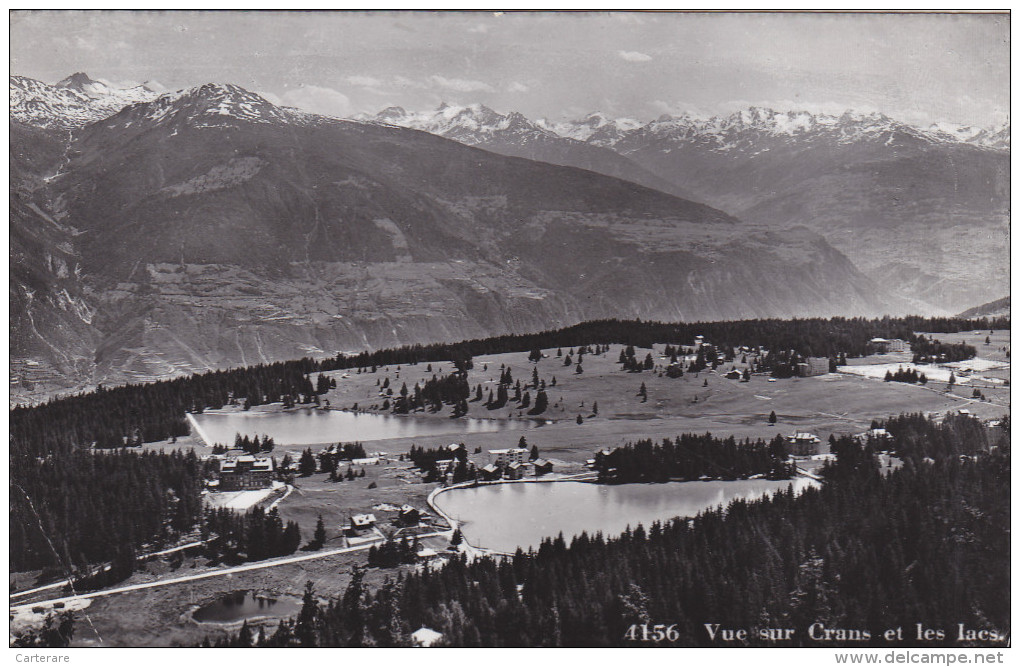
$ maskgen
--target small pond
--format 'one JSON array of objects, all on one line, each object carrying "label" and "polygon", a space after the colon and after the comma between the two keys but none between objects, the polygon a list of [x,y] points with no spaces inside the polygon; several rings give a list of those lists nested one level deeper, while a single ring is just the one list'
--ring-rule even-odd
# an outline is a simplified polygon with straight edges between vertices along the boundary
[{"label": "small pond", "polygon": [[198,623],[232,623],[254,618],[269,617],[289,617],[297,614],[301,608],[301,601],[295,598],[285,597],[270,597],[250,591],[236,591],[225,595],[195,611],[192,617]]}]

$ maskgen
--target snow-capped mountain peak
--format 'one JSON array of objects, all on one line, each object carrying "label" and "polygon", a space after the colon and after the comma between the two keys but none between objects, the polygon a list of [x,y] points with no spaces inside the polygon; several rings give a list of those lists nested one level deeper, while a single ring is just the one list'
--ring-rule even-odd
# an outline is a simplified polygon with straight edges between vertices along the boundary
[{"label": "snow-capped mountain peak", "polygon": [[759,152],[772,149],[774,141],[789,145],[819,142],[834,145],[880,142],[886,146],[930,144],[945,142],[969,141],[968,137],[921,129],[893,119],[879,112],[861,112],[850,110],[837,114],[814,113],[803,110],[778,111],[767,107],[752,106],[745,109],[706,118],[684,114],[676,116],[665,115],[638,129],[627,133],[612,145],[625,153],[644,141],[655,141],[668,145],[698,144],[709,150],[725,153]]},{"label": "snow-capped mountain peak", "polygon": [[107,82],[94,80],[79,71],[53,86],[27,77],[10,76],[10,114],[12,120],[39,127],[59,129],[72,129],[109,117],[129,105],[153,99],[157,95],[144,86],[121,88]]},{"label": "snow-capped mountain peak", "polygon": [[465,106],[453,105],[443,102],[434,111],[418,112],[409,112],[400,107],[388,107],[369,119],[376,122],[420,130],[471,144],[483,143],[488,138],[510,134],[532,137],[536,135],[556,136],[551,131],[532,122],[518,112],[502,114],[484,105],[477,103]]},{"label": "snow-capped mountain peak", "polygon": [[624,134],[642,126],[641,122],[630,118],[622,118],[614,119],[601,112],[593,112],[578,120],[555,122],[544,119],[537,120],[537,125],[556,133],[560,136],[601,146],[610,146]]},{"label": "snow-capped mountain peak", "polygon": [[240,122],[253,123],[282,123],[299,122],[318,117],[293,109],[278,107],[257,94],[233,84],[208,83],[194,87],[160,95],[147,102],[133,105],[105,121],[110,128],[118,124],[126,128],[136,123],[165,125],[182,123],[195,127],[216,127]]},{"label": "snow-capped mountain peak", "polygon": [[116,99],[127,104],[152,100],[157,93],[143,84],[127,87],[120,87],[107,81],[93,79],[83,72],[78,72],[57,83],[55,87],[76,91],[94,100]]}]

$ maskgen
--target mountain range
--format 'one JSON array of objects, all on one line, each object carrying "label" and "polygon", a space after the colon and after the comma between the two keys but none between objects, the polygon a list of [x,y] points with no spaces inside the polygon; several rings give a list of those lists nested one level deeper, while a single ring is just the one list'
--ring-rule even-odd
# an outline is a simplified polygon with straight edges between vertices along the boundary
[{"label": "mountain range", "polygon": [[[402,126],[408,113],[392,108],[376,119],[340,120],[282,107],[232,84],[209,84],[162,95],[142,86],[123,91],[76,74],[55,86],[11,76],[11,372],[14,397],[29,399],[59,390],[108,382],[141,381],[197,370],[394,345],[544,329],[602,316],[692,320],[918,312],[924,305],[902,285],[863,274],[805,215],[779,220],[756,209],[758,198],[739,215],[715,202],[735,198],[668,169],[652,170],[651,127],[591,118],[574,127],[574,137],[518,115],[501,116],[482,107],[436,112],[449,123],[423,131]],[[965,145],[979,157],[1002,153],[997,149]],[[761,174],[761,182],[782,183],[783,178]]]},{"label": "mountain range", "polygon": [[806,112],[783,112],[757,107],[714,117],[664,116],[646,124],[594,113],[573,122],[529,121],[519,114],[502,115],[483,106],[451,107],[445,104],[432,113],[411,113],[393,107],[380,112],[372,120],[419,129],[505,154],[518,154],[541,141],[545,161],[590,169],[657,187],[634,173],[610,172],[603,164],[577,160],[577,142],[617,154],[661,180],[670,181],[676,194],[715,206],[749,222],[756,221],[775,228],[801,225],[820,233],[875,281],[885,284],[904,299],[920,301],[919,308],[949,313],[1008,289],[1009,175],[1009,124],[987,129],[942,124],[919,128],[878,113],[813,114]]}]

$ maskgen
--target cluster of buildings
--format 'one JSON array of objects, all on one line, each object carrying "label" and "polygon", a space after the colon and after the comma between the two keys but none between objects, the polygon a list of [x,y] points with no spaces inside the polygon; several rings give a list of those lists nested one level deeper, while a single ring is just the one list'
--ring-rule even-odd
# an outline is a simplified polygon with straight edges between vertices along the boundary
[{"label": "cluster of buildings", "polygon": [[525,448],[504,449],[489,450],[489,463],[480,469],[481,477],[487,481],[502,479],[515,480],[522,479],[530,473],[533,476],[540,476],[553,472],[553,463],[541,457],[529,462],[529,450]]},{"label": "cluster of buildings", "polygon": [[[348,537],[359,537],[366,533],[374,530],[378,521],[374,513],[366,513],[351,515],[347,522],[341,526],[343,533]],[[397,509],[397,516],[392,520],[394,524],[400,527],[410,527],[417,526],[426,514],[410,505],[406,504]],[[386,508],[390,511],[396,508]],[[376,506],[377,510],[383,506]]]}]

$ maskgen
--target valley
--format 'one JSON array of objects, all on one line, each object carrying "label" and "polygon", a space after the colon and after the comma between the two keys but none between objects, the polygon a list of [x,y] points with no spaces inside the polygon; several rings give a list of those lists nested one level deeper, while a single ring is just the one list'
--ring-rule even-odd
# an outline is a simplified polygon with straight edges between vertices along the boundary
[{"label": "valley", "polygon": [[279,107],[236,86],[210,84],[134,104],[100,122],[74,127],[68,136],[16,123],[18,167],[22,180],[12,234],[33,239],[14,259],[11,299],[23,305],[13,326],[12,402],[27,403],[99,385],[152,380],[184,373],[349,350],[527,331],[603,317],[694,320],[902,313],[924,310],[919,299],[898,289],[907,282],[870,279],[817,230],[737,219],[717,209],[592,171],[499,155],[428,134],[374,122],[338,120]]},{"label": "valley", "polygon": [[343,660],[333,648],[752,648],[824,648],[840,662],[861,662],[861,647],[898,658],[977,648],[1001,658],[1011,632],[1011,392],[1009,12],[402,11],[137,11],[12,10],[9,90],[9,643],[19,662],[104,656],[107,648],[313,648],[302,656]]}]

